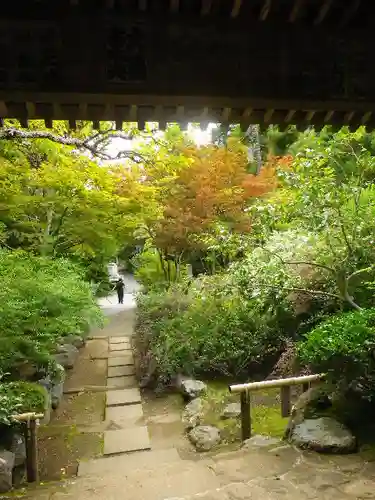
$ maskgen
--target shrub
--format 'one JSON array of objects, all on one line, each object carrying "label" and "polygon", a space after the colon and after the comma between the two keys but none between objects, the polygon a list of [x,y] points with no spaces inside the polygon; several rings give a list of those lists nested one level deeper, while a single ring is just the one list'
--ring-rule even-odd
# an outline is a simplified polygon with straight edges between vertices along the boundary
[{"label": "shrub", "polygon": [[101,313],[95,301],[89,284],[84,281],[80,268],[65,259],[52,260],[47,258],[33,256],[24,252],[11,252],[0,250],[0,280],[2,285],[0,289],[0,369],[4,372],[14,372],[14,366],[28,359],[38,365],[48,363],[49,353],[60,337],[72,333],[85,334],[91,325],[101,322]]},{"label": "shrub", "polygon": [[30,412],[43,413],[45,406],[45,389],[41,386],[37,384],[26,382],[9,382],[11,383],[0,384],[0,424],[4,424],[9,425],[12,421],[11,416],[22,413]]},{"label": "shrub", "polygon": [[298,355],[301,362],[311,367],[313,371],[327,373],[328,381],[338,386],[341,392],[352,390],[361,394],[361,397],[370,400],[375,400],[375,309],[357,311],[334,315],[320,324],[306,335],[306,339],[298,344]]},{"label": "shrub", "polygon": [[[139,312],[139,323],[142,317],[142,328],[148,321],[148,351],[157,368],[159,378],[165,383],[179,373],[194,375],[213,374],[232,376],[247,374],[249,370],[260,371],[268,361],[274,361],[275,355],[279,353],[284,340],[283,335],[275,335],[274,323],[275,319],[273,312],[259,310],[258,302],[245,300],[231,285],[229,273],[196,280],[185,294],[179,286],[179,292],[174,288],[165,293],[154,293],[142,297]],[[141,327],[140,322],[137,330],[139,334]]]}]

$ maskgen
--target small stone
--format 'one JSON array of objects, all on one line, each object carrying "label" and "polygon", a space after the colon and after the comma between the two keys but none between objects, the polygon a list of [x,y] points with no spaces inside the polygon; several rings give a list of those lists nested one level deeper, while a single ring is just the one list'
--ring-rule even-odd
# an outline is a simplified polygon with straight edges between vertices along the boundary
[{"label": "small stone", "polygon": [[182,422],[186,430],[188,431],[200,425],[203,414],[203,403],[201,398],[196,398],[187,404],[184,409],[182,415]]},{"label": "small stone", "polygon": [[81,336],[77,334],[72,334],[65,336],[63,339],[64,344],[68,344],[72,345],[78,349],[79,349],[85,346],[86,343],[84,338]]},{"label": "small stone", "polygon": [[189,379],[183,379],[180,385],[183,396],[187,399],[190,400],[197,398],[204,394],[207,390],[207,385],[203,382],[199,380]]},{"label": "small stone", "polygon": [[325,453],[347,453],[354,452],[356,448],[356,439],[344,425],[337,421],[329,417],[324,417],[316,419],[307,419],[294,427],[289,440],[294,444],[302,448],[306,448]]},{"label": "small stone", "polygon": [[239,418],[241,415],[241,407],[240,403],[231,403],[227,405],[226,406],[223,411],[220,418],[224,420],[226,419]]},{"label": "small stone", "polygon": [[77,348],[70,344],[64,344],[57,347],[57,352],[54,356],[57,363],[61,365],[66,369],[72,369],[78,356],[79,352]]},{"label": "small stone", "polygon": [[15,465],[15,454],[12,452],[4,450],[0,450],[0,492],[5,492],[9,491],[12,487],[12,472]]},{"label": "small stone", "polygon": [[266,448],[271,446],[278,445],[280,444],[280,440],[276,438],[273,438],[269,436],[261,435],[254,435],[254,436],[244,441],[243,446],[242,444],[242,449],[247,449]]},{"label": "small stone", "polygon": [[12,436],[11,446],[10,444],[10,450],[15,456],[15,460],[14,465],[17,466],[24,464],[26,460],[26,445],[24,436],[20,434],[16,433]]},{"label": "small stone", "polygon": [[213,448],[219,443],[221,438],[219,429],[213,426],[197,426],[189,432],[189,439],[194,445],[198,451],[209,451]]}]

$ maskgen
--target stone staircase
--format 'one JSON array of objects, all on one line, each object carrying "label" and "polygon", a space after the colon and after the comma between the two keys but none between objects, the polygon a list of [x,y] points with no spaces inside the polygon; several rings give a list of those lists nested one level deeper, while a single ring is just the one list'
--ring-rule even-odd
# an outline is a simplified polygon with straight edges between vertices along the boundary
[{"label": "stone staircase", "polygon": [[[134,361],[130,343],[129,337],[108,337],[108,357],[106,403],[104,420],[112,424],[104,433],[104,456],[108,456],[145,450],[149,450],[151,446],[147,428],[143,423],[143,413],[141,395],[135,377]],[[79,470],[86,465],[81,464]]]}]

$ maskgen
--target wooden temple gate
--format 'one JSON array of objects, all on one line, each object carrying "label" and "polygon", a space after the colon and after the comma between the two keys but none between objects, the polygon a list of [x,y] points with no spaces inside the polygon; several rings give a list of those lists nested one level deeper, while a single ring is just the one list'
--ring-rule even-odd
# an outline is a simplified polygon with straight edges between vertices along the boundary
[{"label": "wooden temple gate", "polygon": [[140,128],[148,121],[158,121],[162,127],[166,122],[239,123],[245,128],[252,123],[286,125],[290,124],[323,126],[327,124],[357,126],[365,124],[372,128],[375,123],[375,67],[372,63],[375,15],[375,3],[363,0],[70,0],[14,0],[1,6],[0,27],[0,118],[18,118],[25,126],[28,119],[44,119],[48,125],[54,119],[68,120],[73,127],[76,120],[91,120],[97,125],[100,120],[114,120],[119,128],[124,121],[138,122]]}]

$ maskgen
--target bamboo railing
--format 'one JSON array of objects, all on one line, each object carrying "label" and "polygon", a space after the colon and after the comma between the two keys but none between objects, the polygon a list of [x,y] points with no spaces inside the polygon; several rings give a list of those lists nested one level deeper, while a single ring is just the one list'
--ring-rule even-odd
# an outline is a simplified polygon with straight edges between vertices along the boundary
[{"label": "bamboo railing", "polygon": [[250,393],[258,390],[278,387],[280,388],[281,404],[281,415],[284,417],[289,417],[291,410],[291,386],[298,385],[302,385],[304,392],[308,390],[312,382],[318,381],[324,378],[325,374],[317,374],[315,375],[308,375],[306,376],[294,377],[241,384],[237,384],[229,386],[229,391],[232,393],[240,393],[241,409],[241,436],[243,441],[251,437],[251,402]]},{"label": "bamboo railing", "polygon": [[27,479],[28,482],[36,482],[39,480],[38,465],[37,431],[37,426],[38,420],[44,418],[44,414],[30,413],[23,413],[25,414],[14,415],[10,418],[14,421],[24,425],[24,433],[26,444],[26,457]]}]

